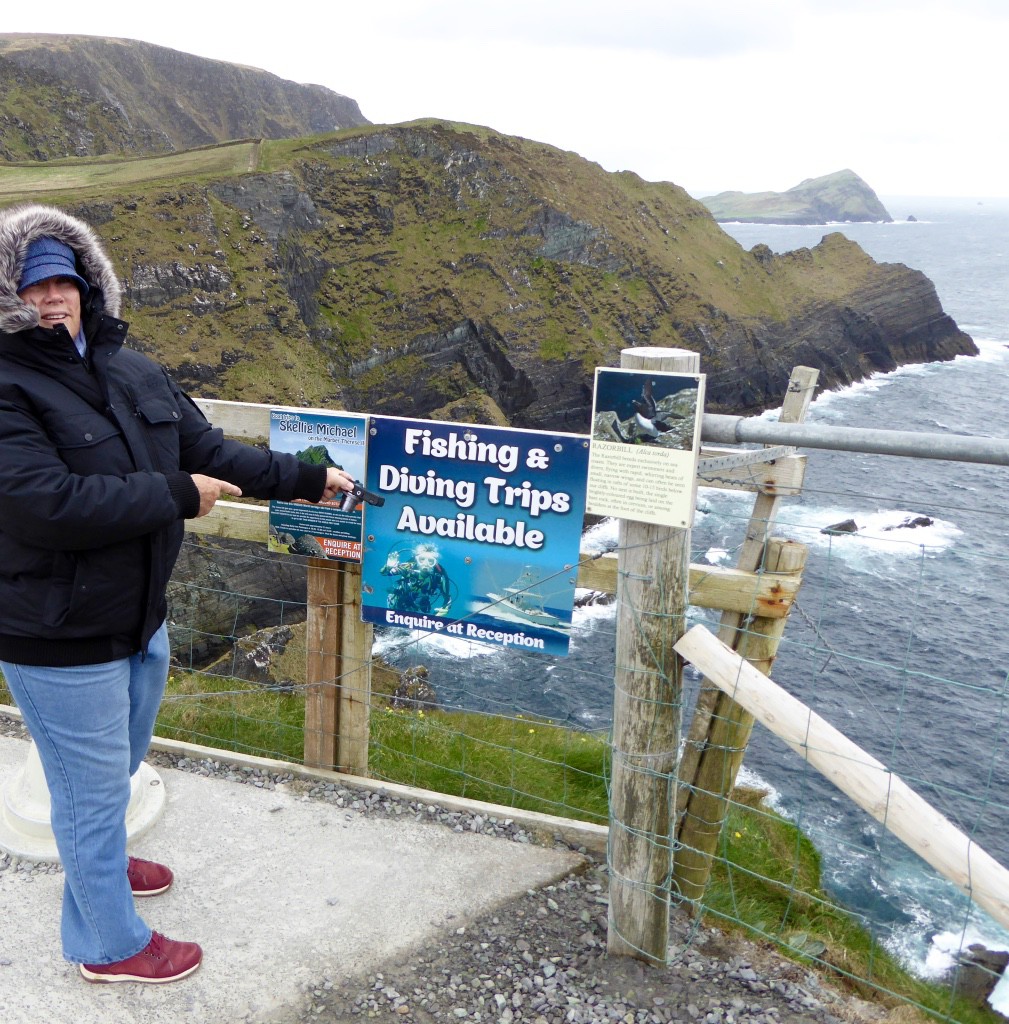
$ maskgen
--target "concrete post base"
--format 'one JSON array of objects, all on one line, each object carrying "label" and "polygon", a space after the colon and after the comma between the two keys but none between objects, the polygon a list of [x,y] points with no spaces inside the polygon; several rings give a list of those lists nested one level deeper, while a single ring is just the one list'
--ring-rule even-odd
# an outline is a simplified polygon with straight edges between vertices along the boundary
[{"label": "concrete post base", "polygon": [[[36,745],[31,741],[25,764],[6,783],[0,791],[0,850],[16,858],[53,864],[60,860],[50,822],[50,804],[49,795]],[[131,781],[131,797],[126,816],[127,838],[134,838],[149,829],[161,816],[166,800],[165,786],[155,769],[143,762]]]}]

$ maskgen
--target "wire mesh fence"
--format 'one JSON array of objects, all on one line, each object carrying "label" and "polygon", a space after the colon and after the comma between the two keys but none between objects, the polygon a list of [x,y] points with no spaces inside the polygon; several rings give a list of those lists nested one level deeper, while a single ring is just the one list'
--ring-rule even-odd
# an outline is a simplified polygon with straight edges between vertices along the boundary
[{"label": "wire mesh fence", "polygon": [[[771,678],[864,750],[865,754],[920,795],[973,845],[1005,864],[1007,664],[1002,536],[1001,469],[949,466],[932,496],[839,488],[828,466],[778,511],[774,532],[809,549],[800,592],[769,668]],[[695,850],[681,832],[644,837],[670,856],[662,893],[675,908],[759,935],[862,995],[905,1002],[946,1020],[985,1019],[985,996],[997,979],[990,962],[969,947],[1008,948],[1009,932],[979,904],[974,890],[944,878],[889,831],[889,805],[876,817],[863,810],[764,725],[756,724],[736,779],[737,752],[725,745],[723,780],[711,789],[683,771],[676,780],[677,821],[692,794],[722,799],[725,811],[711,818],[710,876],[699,893],[684,893],[676,869]],[[375,779],[611,826],[612,724],[619,599],[600,591],[582,590],[574,616],[570,656],[561,658],[392,628],[376,630],[367,686],[355,675],[326,681],[329,688],[349,687],[368,708],[368,772]],[[225,750],[299,761],[304,759],[310,637],[306,558],[270,554],[264,545],[189,534],[169,596],[174,665],[158,728],[159,734]],[[702,488],[693,535],[691,588],[732,562],[754,533],[752,495]],[[689,735],[703,679],[688,665],[672,708]],[[603,522],[585,533],[585,559],[617,550],[616,524]],[[719,612],[694,605],[667,625],[677,635],[698,624],[718,632]],[[766,624],[756,604],[741,615],[740,634],[762,642]],[[923,822],[921,842],[934,840]]]},{"label": "wire mesh fence", "polygon": [[[1003,559],[971,525],[978,518],[998,532],[1001,512],[997,507],[931,505],[910,515],[906,499],[875,495],[808,496],[780,513],[776,531],[810,548],[803,584],[771,672],[773,678],[907,783],[980,847],[1004,862],[1006,643],[998,611],[977,603],[976,582],[998,572]],[[757,934],[854,987],[905,1001],[946,1019],[965,1020],[966,958],[975,941],[995,947],[1009,938],[971,895],[943,878],[887,831],[885,807],[882,823],[863,811],[766,729],[757,725],[718,834],[709,883],[690,909]],[[370,701],[370,773],[376,778],[594,822],[607,821],[616,602],[608,595],[581,592],[567,659],[394,629],[379,630],[375,637]],[[198,556],[218,567],[219,585],[177,579],[173,593],[173,637],[178,661],[159,727],[164,733],[204,744],[299,760],[303,742],[306,602],[294,598],[306,565],[233,543],[190,538]],[[697,566],[731,562],[749,522],[748,499],[704,490],[691,561]],[[832,504],[872,508],[851,533],[838,530]],[[688,726],[702,680],[688,667],[679,710]],[[615,548],[617,531],[605,522],[586,535],[595,552]],[[178,611],[208,605],[218,611],[217,626],[183,621]],[[699,622],[717,630],[717,613],[690,607],[679,631]],[[237,561],[249,582],[248,591],[231,590],[229,561]],[[276,596],[272,583],[287,572],[292,596]],[[668,882],[673,904],[681,898],[671,873]]]},{"label": "wire mesh fence", "polygon": [[[807,545],[810,551],[802,588],[770,675],[865,752],[836,770],[843,778],[875,759],[879,778],[902,780],[957,829],[967,844],[967,879],[958,887],[923,860],[940,848],[931,818],[922,817],[911,827],[918,853],[892,834],[897,808],[896,794],[886,793],[871,816],[810,765],[811,746],[804,757],[758,725],[745,760],[747,781],[768,795],[761,806],[752,807],[752,795],[738,790],[719,838],[716,873],[701,902],[707,912],[740,921],[832,972],[881,992],[899,991],[901,998],[948,1019],[967,1019],[966,992],[980,1005],[995,982],[991,959],[973,944],[1006,949],[1005,920],[994,920],[977,902],[983,852],[1005,864],[1007,853],[1004,836],[1006,653],[1004,603],[997,581],[1002,563],[1000,494],[1005,471],[946,466],[930,495],[918,489],[888,495],[839,489],[823,471],[778,518],[777,531]],[[772,843],[767,834],[768,809],[782,813],[796,829]],[[777,904],[769,909],[752,892],[776,877]],[[743,524],[747,511],[727,509],[721,496],[718,531],[732,518]],[[750,857],[761,858],[773,850],[769,869],[754,869]],[[718,549],[718,532],[709,553],[726,558],[732,543]],[[887,462],[872,472],[886,476]]]},{"label": "wire mesh fence", "polygon": [[[373,649],[370,688],[355,693],[370,704],[369,774],[373,777],[513,806],[595,821],[606,821],[608,699],[612,680],[612,604],[606,596],[592,594],[579,614],[581,639],[595,652],[591,659],[542,657],[514,649],[505,651],[459,637],[434,636],[392,628],[379,630]],[[304,745],[307,642],[305,586],[307,560],[274,555],[245,543],[189,537],[181,562],[205,567],[200,580],[190,583],[181,569],[170,591],[170,626],[175,662],[158,729],[173,738],[261,755],[302,761]],[[268,593],[230,590],[232,569]],[[276,595],[275,583],[296,592],[300,578],[301,599]],[[207,608],[206,621],[185,620]],[[580,704],[577,694],[596,695]],[[332,686],[347,686],[347,680],[334,679]]]}]

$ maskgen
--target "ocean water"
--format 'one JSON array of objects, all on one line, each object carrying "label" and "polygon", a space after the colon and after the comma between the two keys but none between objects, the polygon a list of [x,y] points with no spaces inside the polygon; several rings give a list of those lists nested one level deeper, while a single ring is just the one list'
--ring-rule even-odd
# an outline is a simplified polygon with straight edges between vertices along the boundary
[{"label": "ocean water", "polygon": [[[805,493],[779,516],[780,526],[813,549],[799,602],[809,620],[789,629],[774,678],[889,767],[1002,864],[1009,864],[1009,764],[1007,760],[1009,639],[1005,512],[1009,497],[1009,468],[921,460],[811,451]],[[875,259],[920,268],[932,279],[945,309],[982,349],[979,357],[907,367],[817,399],[810,420],[852,426],[1009,438],[1005,399],[1009,380],[1009,201],[883,199],[895,218],[914,214],[916,222],[831,226],[857,241]],[[776,787],[780,804],[812,834],[823,855],[826,883],[845,905],[857,911],[903,961],[924,975],[938,975],[952,964],[952,954],[974,941],[1009,949],[1009,934],[884,829],[767,736],[759,736],[748,758],[748,767]],[[762,241],[778,251],[816,244],[826,229],[728,224],[725,229],[746,248]],[[818,529],[853,516],[862,528],[856,537],[828,537]],[[925,529],[889,529],[911,515],[928,515],[935,524]],[[1002,984],[994,1001],[1009,1007],[1009,986]]]},{"label": "ocean water", "polygon": [[[813,450],[802,496],[784,503],[777,532],[810,545],[810,555],[797,610],[791,617],[773,674],[774,679],[896,773],[1001,863],[1009,866],[1009,586],[1006,510],[1009,505],[1009,468]],[[1009,389],[1009,201],[882,198],[897,223],[819,227],[728,225],[724,228],[746,248],[762,241],[778,252],[813,245],[829,230],[843,231],[879,261],[904,263],[929,275],[946,310],[981,348],[979,357],[907,367],[815,399],[809,420],[840,425],[1009,438],[1005,397]],[[811,835],[822,853],[825,885],[911,968],[933,977],[950,967],[954,952],[978,940],[993,948],[1009,948],[1009,933],[759,725],[745,759],[748,778],[770,789],[775,804]],[[425,662],[443,703],[493,711],[524,711],[589,728],[607,728],[611,718],[614,615],[612,605],[576,610],[570,658],[521,657],[478,645],[383,631],[379,648],[395,663]],[[753,497],[701,488],[692,540],[694,562],[734,564]],[[616,525],[603,523],[585,538],[586,546],[614,544]],[[821,528],[853,517],[861,528],[856,536],[827,536]],[[1002,984],[992,1002],[1009,1009],[1009,985]],[[905,528],[904,521],[922,515],[933,520],[928,527]],[[697,679],[686,679],[688,715]]]}]

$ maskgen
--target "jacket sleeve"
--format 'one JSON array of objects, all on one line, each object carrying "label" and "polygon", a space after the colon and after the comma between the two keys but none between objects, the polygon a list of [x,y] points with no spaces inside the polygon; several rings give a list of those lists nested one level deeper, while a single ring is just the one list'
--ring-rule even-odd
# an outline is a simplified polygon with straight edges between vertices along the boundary
[{"label": "jacket sleeve", "polygon": [[211,426],[195,402],[168,377],[182,415],[180,426],[180,468],[189,473],[200,473],[236,484],[246,497],[289,501],[299,499],[316,502],[322,497],[326,483],[327,472],[325,467],[303,463],[292,454],[272,451],[225,438],[221,429]]},{"label": "jacket sleeve", "polygon": [[[326,468],[303,464],[292,455],[275,453],[225,439],[221,431],[211,427],[196,405],[165,375],[177,403],[178,461],[173,457],[161,470],[108,471],[97,443],[94,467],[74,472],[24,396],[0,394],[0,519],[4,533],[21,543],[53,550],[76,551],[98,548],[164,529],[180,519],[194,518],[199,512],[199,493],[190,474],[201,473],[236,483],[248,497],[320,500],[325,486]],[[61,424],[70,433],[74,424]],[[114,435],[117,429],[109,423],[108,430]]]}]

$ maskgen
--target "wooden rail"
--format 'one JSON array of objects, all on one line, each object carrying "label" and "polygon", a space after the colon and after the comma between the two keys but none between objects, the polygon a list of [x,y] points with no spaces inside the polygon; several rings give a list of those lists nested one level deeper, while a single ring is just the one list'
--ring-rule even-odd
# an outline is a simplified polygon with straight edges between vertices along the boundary
[{"label": "wooden rail", "polygon": [[[308,560],[309,657],[305,763],[361,775],[367,774],[367,731],[370,678],[371,629],[359,619],[360,568],[330,561]],[[689,602],[695,606],[727,612],[743,619],[753,616],[770,619],[787,617],[800,582],[793,576],[725,567],[691,564],[688,572]],[[267,544],[269,511],[265,504],[242,501],[220,501],[208,516],[186,522],[189,530],[195,534]],[[716,480],[702,479],[703,485],[776,496],[800,488],[806,459],[788,455],[772,464],[743,467],[719,473]],[[203,399],[196,400],[204,414],[230,437],[264,443],[269,436],[271,405]],[[618,592],[617,555],[583,553],[578,569],[577,586],[605,593]],[[704,449],[704,456],[721,456],[727,449]],[[353,673],[353,682],[343,685],[348,673]]]},{"label": "wooden rail", "polygon": [[[723,566],[691,564],[689,574],[690,605],[707,609],[732,611],[744,615],[758,614],[770,618],[787,617],[799,585],[796,579],[763,571],[754,572]],[[195,534],[248,541],[266,545],[268,538],[268,508],[223,500],[207,516],[187,522],[187,529]],[[616,554],[607,553],[602,555],[584,552],[578,568],[577,587],[613,594],[617,593],[618,559]],[[328,567],[339,563],[325,562]]]}]

